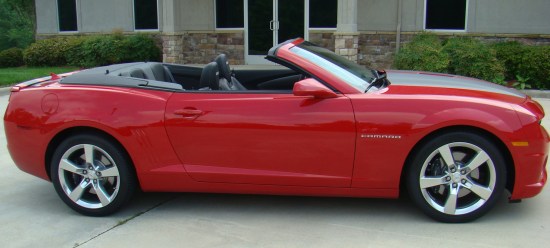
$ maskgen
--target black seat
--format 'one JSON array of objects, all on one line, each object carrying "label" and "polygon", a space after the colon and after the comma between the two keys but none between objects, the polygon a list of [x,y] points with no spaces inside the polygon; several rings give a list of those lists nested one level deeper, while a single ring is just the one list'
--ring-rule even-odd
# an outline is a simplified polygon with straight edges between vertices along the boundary
[{"label": "black seat", "polygon": [[163,64],[159,63],[155,63],[150,66],[156,81],[171,82],[176,83],[176,82],[173,76],[169,70],[169,69],[164,66]]},{"label": "black seat", "polygon": [[223,90],[248,90],[232,75],[231,71],[227,57],[225,54],[220,54],[214,60],[218,67],[220,73],[219,77],[223,80],[220,80],[220,88]]},{"label": "black seat", "polygon": [[144,71],[141,69],[137,68],[132,70],[131,70],[129,74],[130,77],[143,79],[147,79],[147,78]]},{"label": "black seat", "polygon": [[211,62],[204,67],[202,71],[201,77],[200,79],[199,90],[219,90],[220,88],[220,81],[218,67],[217,63],[213,62]]}]

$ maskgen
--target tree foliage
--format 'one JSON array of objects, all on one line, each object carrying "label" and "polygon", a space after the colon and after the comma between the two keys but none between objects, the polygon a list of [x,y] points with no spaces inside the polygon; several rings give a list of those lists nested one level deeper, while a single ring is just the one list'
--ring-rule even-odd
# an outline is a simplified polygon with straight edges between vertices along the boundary
[{"label": "tree foliage", "polygon": [[34,42],[35,22],[35,9],[34,0],[0,0],[0,50],[4,50],[13,47],[25,48]]}]

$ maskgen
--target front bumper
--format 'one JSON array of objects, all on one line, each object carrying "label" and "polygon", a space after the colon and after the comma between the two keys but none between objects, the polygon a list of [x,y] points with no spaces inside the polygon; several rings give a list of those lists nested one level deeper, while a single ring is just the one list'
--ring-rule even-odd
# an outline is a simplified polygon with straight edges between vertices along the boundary
[{"label": "front bumper", "polygon": [[533,197],[539,194],[544,187],[547,181],[547,173],[548,151],[550,139],[546,129],[537,123],[530,126],[526,131],[530,134],[528,141],[530,146],[524,147],[515,147],[512,152],[515,164],[515,182],[510,200],[516,200]]}]

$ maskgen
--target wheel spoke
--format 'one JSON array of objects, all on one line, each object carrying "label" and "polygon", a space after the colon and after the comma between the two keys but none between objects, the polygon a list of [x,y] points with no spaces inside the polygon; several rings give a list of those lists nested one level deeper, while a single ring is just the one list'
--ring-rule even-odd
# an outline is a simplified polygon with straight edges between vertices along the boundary
[{"label": "wheel spoke", "polygon": [[84,144],[84,148],[85,160],[88,165],[89,164],[93,165],[94,153],[94,146],[92,145],[86,144],[85,146]]},{"label": "wheel spoke", "polygon": [[480,151],[475,157],[466,167],[467,168],[471,171],[475,170],[476,169],[480,166],[486,162],[490,159],[488,155],[488,154],[483,151]]},{"label": "wheel spoke", "polygon": [[84,169],[74,164],[70,161],[67,159],[62,159],[60,163],[60,167],[59,168],[69,172],[83,176],[84,176],[83,171]]},{"label": "wheel spoke", "polygon": [[465,186],[472,191],[474,193],[484,200],[487,200],[492,195],[492,191],[491,189],[480,185],[472,182],[469,183]]},{"label": "wheel spoke", "polygon": [[69,198],[74,202],[77,202],[88,187],[89,187],[90,183],[89,181],[87,182],[84,180],[82,180],[80,184],[72,190],[73,191],[69,194]]},{"label": "wheel spoke", "polygon": [[118,169],[115,167],[111,167],[103,170],[98,171],[101,172],[101,177],[118,177],[119,175]]},{"label": "wheel spoke", "polygon": [[438,148],[438,150],[441,156],[447,165],[448,166],[450,167],[451,166],[455,163],[451,150],[449,145],[445,145]]},{"label": "wheel spoke", "polygon": [[458,191],[459,193],[458,187],[456,188],[450,187],[450,192],[444,207],[444,212],[448,214],[452,214],[454,215],[456,211],[457,202],[458,198]]},{"label": "wheel spoke", "polygon": [[442,176],[444,177],[422,177],[420,180],[420,187],[423,189],[441,185],[446,184],[445,177],[447,176]]},{"label": "wheel spoke", "polygon": [[104,206],[108,205],[111,201],[110,197],[108,195],[105,191],[103,187],[100,183],[99,181],[95,183],[93,183],[93,186],[100,201],[103,206]]}]

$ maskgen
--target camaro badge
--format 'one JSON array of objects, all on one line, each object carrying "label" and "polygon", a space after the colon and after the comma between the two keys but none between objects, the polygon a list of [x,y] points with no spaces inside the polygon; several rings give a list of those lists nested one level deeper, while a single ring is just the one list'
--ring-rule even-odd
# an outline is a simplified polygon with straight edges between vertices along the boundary
[{"label": "camaro badge", "polygon": [[400,135],[382,134],[361,134],[361,138],[376,139],[400,139],[403,137]]}]

